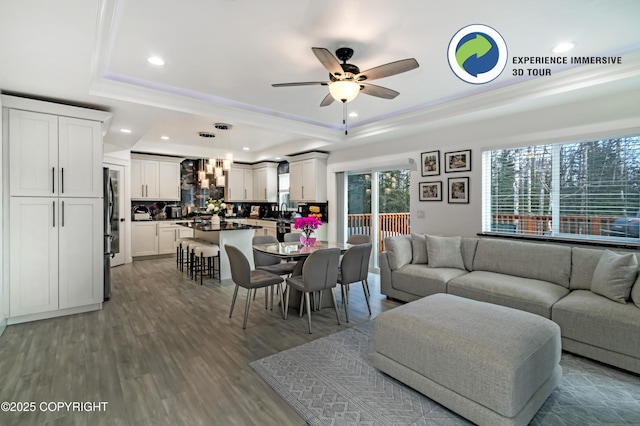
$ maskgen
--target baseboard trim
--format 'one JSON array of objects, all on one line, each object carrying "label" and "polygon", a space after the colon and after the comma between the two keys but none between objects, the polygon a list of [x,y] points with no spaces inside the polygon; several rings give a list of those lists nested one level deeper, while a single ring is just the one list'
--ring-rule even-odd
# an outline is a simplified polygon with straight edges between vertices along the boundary
[{"label": "baseboard trim", "polygon": [[26,322],[48,319],[63,316],[93,311],[102,309],[102,303],[97,303],[99,304],[94,304],[60,310],[34,314],[12,317],[7,319],[7,324],[10,325],[18,324]]}]

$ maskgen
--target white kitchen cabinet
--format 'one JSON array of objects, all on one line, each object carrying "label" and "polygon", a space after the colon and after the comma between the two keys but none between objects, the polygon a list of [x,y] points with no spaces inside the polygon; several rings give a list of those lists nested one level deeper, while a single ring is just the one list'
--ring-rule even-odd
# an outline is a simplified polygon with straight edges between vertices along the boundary
[{"label": "white kitchen cabinet", "polygon": [[180,188],[181,179],[180,174],[180,163],[178,163],[159,161],[159,200],[173,200],[178,201],[181,199]]},{"label": "white kitchen cabinet", "polygon": [[326,162],[327,154],[319,153],[312,153],[294,157],[289,160],[290,184],[290,200],[296,202],[327,202],[327,167]]},{"label": "white kitchen cabinet", "polygon": [[277,164],[273,163],[260,163],[254,166],[253,171],[254,187],[253,200],[260,202],[278,202],[277,184],[278,186]]},{"label": "white kitchen cabinet", "polygon": [[254,182],[253,177],[253,170],[250,168],[240,167],[234,166],[227,173],[227,182],[225,198],[226,202],[233,202],[252,201],[254,196],[253,191]]},{"label": "white kitchen cabinet", "polygon": [[151,160],[132,159],[130,164],[131,166],[131,199],[134,200],[146,199],[157,200],[159,199],[159,162]]},{"label": "white kitchen cabinet", "polygon": [[154,255],[158,254],[158,230],[157,223],[153,221],[142,221],[138,222],[132,222],[131,227],[131,235],[132,257]]},{"label": "white kitchen cabinet", "polygon": [[97,121],[58,116],[50,114],[14,109],[8,109],[9,118],[10,186],[10,196],[31,196],[102,197],[102,123]]},{"label": "white kitchen cabinet", "polygon": [[6,138],[2,146],[10,152],[2,165],[10,177],[8,205],[8,214],[4,216],[3,227],[8,230],[8,250],[9,324],[42,319],[100,309],[103,301],[103,252],[104,246],[103,217],[102,124],[112,116],[107,112],[12,96],[2,95],[2,115]]},{"label": "white kitchen cabinet", "polygon": [[194,230],[177,224],[176,222],[171,221],[163,222],[158,222],[158,250],[157,254],[171,254],[176,252],[175,243],[178,239],[182,238],[193,237],[194,235]]},{"label": "white kitchen cabinet", "polygon": [[102,199],[77,198],[11,197],[10,204],[11,227],[10,232],[11,257],[10,264],[10,317],[17,317],[101,303],[103,299],[103,266],[102,203]]}]

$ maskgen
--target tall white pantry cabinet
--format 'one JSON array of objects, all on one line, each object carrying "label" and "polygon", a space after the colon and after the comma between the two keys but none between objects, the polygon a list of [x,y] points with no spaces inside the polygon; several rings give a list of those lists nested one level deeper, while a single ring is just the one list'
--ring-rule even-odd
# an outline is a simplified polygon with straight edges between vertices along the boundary
[{"label": "tall white pantry cabinet", "polygon": [[5,282],[9,281],[9,324],[101,309],[103,298],[103,187],[102,162],[103,154],[102,125],[112,116],[106,112],[11,96],[2,95],[2,102],[4,165],[3,169],[4,203],[9,205],[9,212],[3,225],[7,242],[5,265]]}]

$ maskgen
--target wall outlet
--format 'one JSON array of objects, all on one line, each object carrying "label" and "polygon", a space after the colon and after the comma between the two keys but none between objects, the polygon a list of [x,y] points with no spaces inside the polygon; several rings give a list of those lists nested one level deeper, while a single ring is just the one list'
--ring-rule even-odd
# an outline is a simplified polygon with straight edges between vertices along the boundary
[{"label": "wall outlet", "polygon": [[417,218],[420,219],[424,219],[426,217],[425,212],[424,210],[417,210]]}]

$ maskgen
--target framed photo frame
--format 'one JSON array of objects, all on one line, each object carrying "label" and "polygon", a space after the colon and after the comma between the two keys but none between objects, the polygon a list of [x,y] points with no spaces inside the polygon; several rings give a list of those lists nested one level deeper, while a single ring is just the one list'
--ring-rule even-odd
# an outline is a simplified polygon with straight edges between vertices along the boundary
[{"label": "framed photo frame", "polygon": [[471,171],[471,150],[461,150],[463,151],[447,152],[444,155],[445,171],[446,173],[457,172],[462,172]]},{"label": "framed photo frame", "polygon": [[435,181],[431,182],[419,182],[419,201],[442,201],[442,181]]},{"label": "framed photo frame", "polygon": [[440,150],[425,152],[421,153],[422,177],[430,176],[435,176],[440,175]]},{"label": "framed photo frame", "polygon": [[469,177],[461,177],[459,178],[448,178],[448,203],[457,204],[469,204],[469,194],[470,190],[469,185],[470,181]]}]

